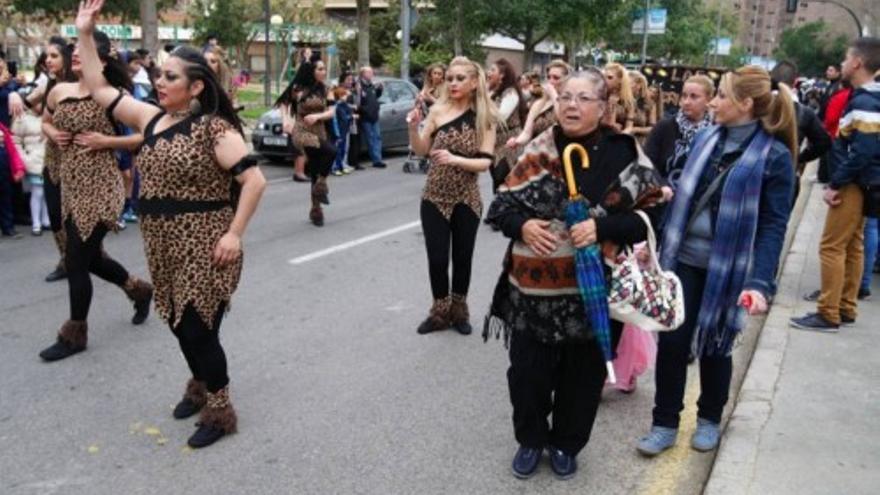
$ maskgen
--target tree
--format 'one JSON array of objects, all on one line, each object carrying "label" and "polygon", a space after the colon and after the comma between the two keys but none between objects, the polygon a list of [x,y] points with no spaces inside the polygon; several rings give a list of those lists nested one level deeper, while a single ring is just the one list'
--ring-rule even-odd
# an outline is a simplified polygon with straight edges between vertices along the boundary
[{"label": "tree", "polygon": [[357,10],[357,35],[358,57],[358,65],[365,66],[370,64],[370,39],[371,35],[370,10],[370,0],[357,0],[356,4]]},{"label": "tree", "polygon": [[249,9],[248,0],[226,0],[217,2],[212,0],[194,0],[190,5],[190,14],[193,19],[194,41],[199,43],[204,42],[209,35],[218,36],[222,45],[229,47],[242,47],[249,41],[252,30],[252,24],[255,20],[253,11]]},{"label": "tree", "polygon": [[[80,0],[12,0],[12,4],[18,12],[31,16],[49,17],[59,21],[66,17],[73,15],[77,12]],[[124,20],[139,19],[142,0],[115,0],[106,3],[103,9],[103,15],[118,15]],[[159,11],[172,6],[177,2],[173,0],[151,0]]]},{"label": "tree", "polygon": [[523,54],[525,67],[531,67],[535,48],[538,44],[548,38],[552,33],[550,20],[558,10],[570,0],[560,0],[552,2],[545,0],[479,0],[470,3],[472,10],[468,15],[479,15],[490,32],[493,31],[520,42],[524,45]]},{"label": "tree", "polygon": [[157,5],[155,0],[140,0],[139,6],[142,34],[142,47],[153,53],[157,53],[158,37],[158,18]]},{"label": "tree", "polygon": [[551,21],[551,30],[557,39],[565,44],[566,56],[570,64],[577,65],[577,55],[584,47],[605,45],[620,46],[621,32],[626,37],[632,22],[632,12],[637,4],[644,4],[639,0],[618,0],[614,2],[599,0],[580,0],[561,4],[556,10],[556,14]]},{"label": "tree", "polygon": [[845,56],[847,44],[847,38],[843,35],[833,37],[822,20],[805,24],[799,27],[787,29],[781,35],[779,46],[774,53],[774,57],[780,60],[788,60],[797,64],[800,74],[807,76],[821,76],[828,65],[841,62]]}]

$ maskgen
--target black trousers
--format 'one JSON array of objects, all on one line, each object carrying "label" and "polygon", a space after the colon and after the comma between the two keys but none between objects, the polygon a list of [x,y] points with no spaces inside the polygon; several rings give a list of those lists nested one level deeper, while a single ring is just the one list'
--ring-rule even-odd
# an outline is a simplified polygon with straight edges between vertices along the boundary
[{"label": "black trousers", "polygon": [[[171,329],[178,340],[181,351],[190,369],[195,380],[205,382],[207,390],[212,393],[216,393],[229,384],[226,356],[219,338],[219,331],[226,305],[221,304],[210,325],[204,322],[192,305],[186,305],[180,323]],[[175,319],[172,314],[171,321]]]},{"label": "black trousers", "polygon": [[320,147],[303,147],[307,158],[306,167],[306,174],[311,178],[313,183],[320,177],[327,177],[329,174],[336,155],[336,148],[331,142],[321,142]]},{"label": "black trousers", "polygon": [[[507,373],[510,397],[513,408],[513,422],[516,441],[521,445],[531,448],[555,447],[575,457],[588,443],[596,416],[607,374],[604,357],[595,341],[546,344],[538,341],[528,334],[520,332],[513,332],[510,341],[510,366]],[[612,321],[613,348],[615,348],[622,331],[622,324]],[[552,429],[548,423],[548,417],[552,412]]]},{"label": "black trousers", "polygon": [[471,277],[473,253],[480,220],[471,208],[463,204],[456,204],[448,221],[434,204],[426,200],[422,200],[420,213],[428,260],[431,288],[434,299],[442,299],[449,295],[450,288],[449,273],[450,254],[452,263],[452,292],[461,295],[467,295]]},{"label": "black trousers", "polygon": [[0,147],[0,228],[3,234],[11,234],[15,229],[14,225],[15,215],[14,203],[15,191],[12,174],[10,169],[8,155],[4,147]]},{"label": "black trousers", "polygon": [[106,281],[122,287],[129,278],[129,274],[123,266],[102,252],[102,242],[108,231],[106,226],[102,225],[96,226],[89,238],[84,241],[80,238],[79,231],[69,217],[65,222],[67,238],[66,255],[66,266],[68,278],[70,306],[70,320],[85,321],[88,316],[93,290],[90,273]]},{"label": "black trousers", "polygon": [[[656,387],[653,420],[654,425],[678,429],[686,385],[688,360],[698,317],[707,275],[706,270],[679,263],[676,272],[681,280],[685,302],[686,319],[683,325],[675,331],[660,333],[655,373]],[[721,421],[723,409],[728,400],[732,371],[732,358],[728,356],[703,357],[699,359],[701,392],[698,402],[698,417],[717,423]]]},{"label": "black trousers", "polygon": [[47,206],[51,229],[54,233],[60,231],[64,226],[62,221],[61,196],[61,192],[60,183],[56,183],[52,181],[49,175],[48,170],[44,168],[43,174],[44,182],[44,195]]}]

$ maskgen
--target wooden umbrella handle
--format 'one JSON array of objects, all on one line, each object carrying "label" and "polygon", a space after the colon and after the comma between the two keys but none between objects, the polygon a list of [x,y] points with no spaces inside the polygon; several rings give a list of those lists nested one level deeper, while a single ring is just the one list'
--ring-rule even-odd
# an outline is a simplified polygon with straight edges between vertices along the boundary
[{"label": "wooden umbrella handle", "polygon": [[581,159],[582,167],[585,170],[589,168],[589,160],[588,155],[585,149],[582,145],[575,143],[571,143],[565,147],[563,154],[563,163],[570,199],[575,199],[578,195],[577,186],[574,178],[573,169],[571,161],[571,156],[573,152],[577,152]]}]

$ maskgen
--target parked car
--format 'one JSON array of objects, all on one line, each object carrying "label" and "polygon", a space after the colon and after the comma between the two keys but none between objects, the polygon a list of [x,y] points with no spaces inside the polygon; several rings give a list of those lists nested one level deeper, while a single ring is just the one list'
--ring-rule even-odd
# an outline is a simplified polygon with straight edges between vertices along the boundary
[{"label": "parked car", "polygon": [[[380,125],[383,148],[395,148],[408,146],[408,129],[406,121],[406,115],[414,106],[418,91],[415,85],[402,79],[383,77],[374,78],[383,85],[384,89],[380,100]],[[261,116],[252,134],[252,140],[254,151],[271,160],[278,161],[285,161],[291,159],[291,151],[288,143],[289,137],[283,132],[281,114],[279,109],[272,109]],[[365,140],[361,140],[361,152],[367,152],[367,145]]]}]

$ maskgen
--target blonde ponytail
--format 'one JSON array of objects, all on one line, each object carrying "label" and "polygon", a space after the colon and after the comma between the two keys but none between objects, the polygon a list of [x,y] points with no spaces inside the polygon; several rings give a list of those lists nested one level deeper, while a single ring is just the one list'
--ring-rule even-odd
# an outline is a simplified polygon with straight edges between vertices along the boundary
[{"label": "blonde ponytail", "polygon": [[796,160],[798,155],[797,136],[797,124],[794,103],[792,99],[789,87],[780,83],[778,91],[774,94],[771,89],[772,82],[768,72],[759,66],[750,65],[741,67],[735,71],[727,73],[723,76],[719,85],[728,96],[739,105],[747,98],[751,98],[753,102],[752,111],[755,118],[760,120],[764,130],[783,142],[789,149],[792,155],[792,159]]}]

